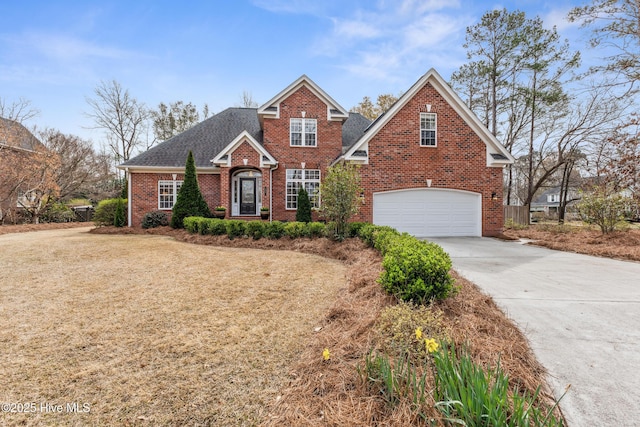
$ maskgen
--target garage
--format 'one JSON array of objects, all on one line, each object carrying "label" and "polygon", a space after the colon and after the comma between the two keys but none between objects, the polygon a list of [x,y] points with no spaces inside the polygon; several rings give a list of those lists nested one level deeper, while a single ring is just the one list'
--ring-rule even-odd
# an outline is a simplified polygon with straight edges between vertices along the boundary
[{"label": "garage", "polygon": [[467,236],[481,236],[482,230],[482,217],[481,194],[459,190],[421,188],[383,192],[373,194],[373,223],[377,225],[388,225],[402,232],[406,232],[418,237]]}]

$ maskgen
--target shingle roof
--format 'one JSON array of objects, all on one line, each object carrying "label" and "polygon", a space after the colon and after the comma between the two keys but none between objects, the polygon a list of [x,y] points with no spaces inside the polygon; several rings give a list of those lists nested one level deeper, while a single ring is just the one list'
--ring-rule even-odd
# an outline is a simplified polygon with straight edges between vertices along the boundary
[{"label": "shingle roof", "polygon": [[34,150],[41,145],[40,141],[24,126],[18,122],[0,117],[0,145],[5,145],[26,150]]},{"label": "shingle roof", "polygon": [[[193,153],[197,167],[212,167],[210,160],[217,155],[242,132],[246,130],[258,143],[263,144],[263,135],[256,108],[229,108],[207,119],[184,132],[172,138],[125,162],[120,166],[179,167],[183,167],[190,149]],[[344,122],[342,130],[342,147],[348,147],[355,143],[363,134],[365,129],[369,126],[370,121],[358,113],[349,113],[349,118]]]},{"label": "shingle roof", "polygon": [[343,147],[350,147],[360,138],[371,123],[370,120],[358,113],[349,112],[349,117],[344,123],[342,129],[342,143]]},{"label": "shingle roof", "polygon": [[137,156],[122,164],[122,166],[148,166],[171,167],[184,167],[189,150],[193,151],[196,167],[212,167],[211,160],[225,147],[242,132],[246,130],[255,140],[262,144],[263,137],[256,108],[228,108],[185,131]]}]

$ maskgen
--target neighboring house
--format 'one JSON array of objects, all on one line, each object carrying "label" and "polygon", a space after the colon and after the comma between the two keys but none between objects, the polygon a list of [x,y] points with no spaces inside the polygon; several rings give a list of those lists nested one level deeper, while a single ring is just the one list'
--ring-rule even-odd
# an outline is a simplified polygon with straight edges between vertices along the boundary
[{"label": "neighboring house", "polygon": [[[538,194],[533,200],[530,206],[530,212],[539,216],[556,219],[558,218],[558,212],[560,204],[560,186],[548,188]],[[567,198],[567,208],[572,207],[579,200],[578,189],[573,188],[569,188]]]},{"label": "neighboring house", "polygon": [[29,130],[18,122],[0,117],[0,223],[10,216],[14,215],[26,206],[28,207],[33,203],[34,195],[29,192],[31,185],[30,171],[32,170],[32,160],[42,146],[40,142]]},{"label": "neighboring house", "polygon": [[320,207],[323,195],[316,193],[329,165],[343,161],[360,165],[363,191],[360,213],[355,219],[394,227],[418,236],[491,236],[500,233],[503,227],[502,182],[503,167],[513,162],[513,158],[446,83],[433,68],[423,76],[383,115],[373,122],[356,113],[350,113],[304,74],[259,108],[229,108],[119,166],[129,176],[129,226],[140,226],[144,213],[159,209],[170,213],[183,179],[185,161],[189,150],[194,153],[201,190],[211,209],[219,205],[227,207],[227,218],[258,219],[261,206],[270,208],[271,220],[295,220],[298,189],[302,186],[313,196],[312,205]]}]

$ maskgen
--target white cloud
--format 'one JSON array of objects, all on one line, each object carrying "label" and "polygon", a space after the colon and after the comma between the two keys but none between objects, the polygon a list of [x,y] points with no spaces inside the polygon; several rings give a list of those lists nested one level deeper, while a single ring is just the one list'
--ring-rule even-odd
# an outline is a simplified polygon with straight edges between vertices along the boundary
[{"label": "white cloud", "polygon": [[580,25],[578,22],[569,22],[567,16],[571,8],[564,8],[560,9],[554,9],[550,11],[542,17],[545,27],[550,28],[556,27],[558,31],[561,31],[569,28],[576,27]]},{"label": "white cloud", "polygon": [[381,34],[380,30],[370,23],[353,20],[342,20],[337,18],[333,18],[335,34],[340,37],[345,37],[349,39],[368,39],[377,37]]},{"label": "white cloud", "polygon": [[473,22],[473,18],[458,9],[460,3],[443,0],[420,1],[416,0],[405,0],[400,4],[396,1],[379,1],[374,9],[349,11],[340,18],[332,18],[333,26],[331,33],[320,38],[312,50],[314,54],[332,57],[340,63],[336,66],[360,77],[378,80],[382,79],[401,78],[401,74],[419,75],[432,66],[441,65],[433,63],[441,61],[437,58],[451,57],[450,51],[457,51],[464,38],[465,28]]}]

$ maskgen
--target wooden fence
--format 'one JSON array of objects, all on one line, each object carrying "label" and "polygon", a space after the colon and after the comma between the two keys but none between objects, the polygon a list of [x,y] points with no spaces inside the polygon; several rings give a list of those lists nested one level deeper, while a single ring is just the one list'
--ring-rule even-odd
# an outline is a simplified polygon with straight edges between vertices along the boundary
[{"label": "wooden fence", "polygon": [[530,217],[529,216],[529,206],[517,206],[509,205],[504,207],[504,221],[506,222],[512,220],[514,224],[528,225]]}]

